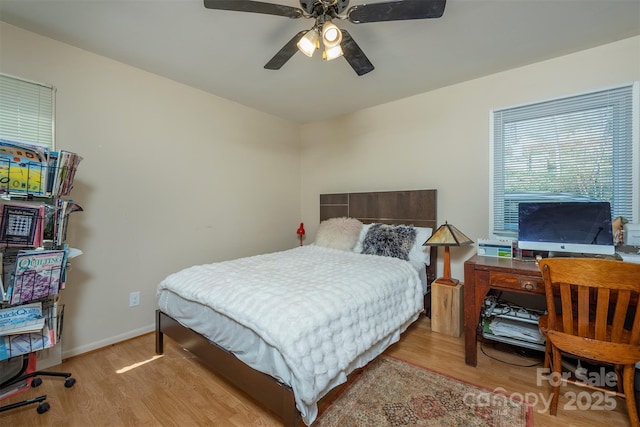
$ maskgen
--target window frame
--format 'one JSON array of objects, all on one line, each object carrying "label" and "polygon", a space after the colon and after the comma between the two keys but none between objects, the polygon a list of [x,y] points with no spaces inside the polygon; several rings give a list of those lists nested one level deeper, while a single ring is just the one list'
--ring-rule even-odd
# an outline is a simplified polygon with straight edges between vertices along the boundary
[{"label": "window frame", "polygon": [[[640,109],[640,83],[636,81],[630,83],[559,97],[512,106],[493,109],[489,112],[490,140],[489,191],[489,233],[493,238],[517,240],[517,231],[506,231],[507,227],[501,227],[505,230],[496,230],[496,198],[501,197],[503,201],[502,206],[503,216],[505,209],[505,203],[504,181],[501,189],[497,188],[496,181],[496,132],[495,128],[496,114],[511,109],[515,109],[550,102],[561,102],[569,98],[587,96],[602,92],[629,87],[631,94],[631,157],[631,184],[629,189],[625,189],[621,191],[629,191],[631,198],[631,217],[625,219],[635,223],[639,222],[640,204],[640,137],[639,133]],[[505,157],[501,158],[498,162],[503,162]],[[616,198],[614,189],[614,199]]]},{"label": "window frame", "polygon": [[[5,138],[13,141],[38,144],[46,146],[50,151],[55,151],[56,147],[55,135],[56,103],[56,88],[52,85],[38,82],[30,80],[4,73],[0,73],[0,79],[13,83],[16,87],[20,85],[23,86],[11,94],[17,99],[24,100],[27,105],[33,107],[30,111],[32,115],[26,115],[21,116],[20,113],[13,110],[5,114],[2,110],[2,105],[0,102],[0,138]],[[2,126],[3,117],[15,117],[17,121],[22,117],[27,117],[27,121],[34,122],[30,119],[33,114],[37,109],[38,121],[40,117],[48,117],[48,115],[44,115],[50,108],[50,123],[46,123],[42,126],[31,124],[30,129],[39,129],[29,134],[7,128],[3,129]],[[41,106],[43,98],[42,94],[50,95],[50,104],[44,104]],[[46,137],[40,137],[40,129],[47,129]],[[0,96],[2,96],[2,91],[0,91]],[[48,100],[45,95],[44,100]],[[32,135],[28,137],[25,135]]]}]

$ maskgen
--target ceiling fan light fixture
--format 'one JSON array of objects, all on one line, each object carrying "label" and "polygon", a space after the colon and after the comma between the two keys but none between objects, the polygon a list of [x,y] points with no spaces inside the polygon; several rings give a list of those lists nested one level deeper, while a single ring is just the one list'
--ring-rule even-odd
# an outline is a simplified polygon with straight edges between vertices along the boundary
[{"label": "ceiling fan light fixture", "polygon": [[343,56],[343,51],[340,45],[338,43],[338,45],[331,47],[326,47],[325,45],[325,48],[323,52],[323,59],[329,61],[340,57]]},{"label": "ceiling fan light fixture", "polygon": [[[300,7],[272,3],[268,0],[204,0],[204,8],[211,9],[272,15],[296,19],[300,18],[315,20],[312,29],[299,31],[264,65],[265,69],[278,70],[300,50],[307,56],[311,57],[315,51],[323,45],[322,56],[328,60],[343,56],[356,73],[361,76],[374,70],[374,66],[369,60],[347,30],[340,30],[331,20],[347,20],[353,24],[438,18],[443,15],[447,0],[383,0],[369,4],[349,5],[350,0],[299,0]],[[314,45],[314,36],[318,39]]]},{"label": "ceiling fan light fixture", "polygon": [[315,51],[319,46],[319,36],[317,30],[314,28],[310,30],[298,41],[297,46],[300,51],[308,57],[312,57]]},{"label": "ceiling fan light fixture", "polygon": [[328,21],[323,24],[322,31],[322,35],[323,43],[327,49],[335,46],[339,46],[342,40],[342,33],[340,29],[334,24],[330,21]]}]

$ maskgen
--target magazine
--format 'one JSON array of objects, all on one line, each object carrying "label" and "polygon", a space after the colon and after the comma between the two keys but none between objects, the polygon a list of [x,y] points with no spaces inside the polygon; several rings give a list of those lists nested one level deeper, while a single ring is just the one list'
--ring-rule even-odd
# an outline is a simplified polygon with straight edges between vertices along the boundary
[{"label": "magazine", "polygon": [[71,200],[58,199],[56,225],[56,230],[54,234],[54,245],[59,246],[66,240],[68,219],[68,214],[75,212],[82,212],[83,208],[79,205]]},{"label": "magazine", "polygon": [[44,328],[38,332],[5,336],[0,338],[0,360],[8,359],[8,358],[40,350],[51,347],[55,344],[55,338],[52,330],[49,329],[45,322]]},{"label": "magazine", "polygon": [[6,248],[2,256],[2,280],[4,291],[2,303],[8,303],[12,292],[13,286],[13,273],[15,270],[15,261],[17,254],[21,249],[15,248]]},{"label": "magazine", "polygon": [[55,154],[56,158],[55,165],[55,172],[53,177],[54,183],[50,186],[52,195],[64,196],[68,196],[73,186],[73,182],[78,165],[84,159],[76,153],[62,150]]},{"label": "magazine", "polygon": [[0,138],[0,193],[8,193],[34,195],[68,196],[73,187],[73,182],[79,163],[84,159],[76,153],[64,150],[56,151],[50,151],[47,146],[37,144],[13,141]]},{"label": "magazine", "polygon": [[9,307],[4,309],[0,309],[0,336],[35,332],[43,329],[45,320],[42,314],[42,302]]},{"label": "magazine", "polygon": [[46,184],[47,178],[47,162],[48,148],[44,146],[13,141],[5,139],[0,139],[0,192],[17,193],[40,195],[45,194],[47,188]]},{"label": "magazine", "polygon": [[19,157],[32,162],[42,163],[47,161],[48,147],[42,144],[29,143],[10,140],[5,138],[0,138],[0,154],[12,157]]},{"label": "magazine", "polygon": [[41,163],[37,163],[20,157],[11,157],[0,153],[0,191],[7,193],[16,193],[40,195],[44,194],[46,189],[44,180],[46,179],[45,171],[46,165]]},{"label": "magazine", "polygon": [[15,270],[13,277],[13,287],[10,299],[10,304],[17,304],[50,296],[55,295],[59,292],[61,279],[66,259],[65,250],[36,250],[32,251],[26,251],[18,253],[16,257]]},{"label": "magazine", "polygon": [[43,223],[45,213],[43,205],[35,206],[31,206],[16,204],[0,204],[1,217],[0,226],[0,242],[9,245],[30,246],[37,247],[42,245]]}]

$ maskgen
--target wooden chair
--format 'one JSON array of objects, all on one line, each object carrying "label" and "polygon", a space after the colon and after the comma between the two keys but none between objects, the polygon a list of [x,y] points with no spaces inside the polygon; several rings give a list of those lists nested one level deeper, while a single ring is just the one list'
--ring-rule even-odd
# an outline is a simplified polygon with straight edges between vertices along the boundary
[{"label": "wooden chair", "polygon": [[[617,396],[625,398],[629,418],[633,427],[640,426],[634,392],[635,363],[640,361],[640,310],[636,310],[640,286],[640,264],[593,258],[548,258],[539,262],[544,281],[548,314],[540,317],[539,324],[541,331],[546,338],[545,367],[552,367],[553,379],[559,379],[562,371],[561,356],[564,352],[580,359],[613,366],[617,376]],[[550,411],[551,415],[556,415],[561,381],[554,381]],[[556,310],[556,298],[559,298],[561,311]]]}]

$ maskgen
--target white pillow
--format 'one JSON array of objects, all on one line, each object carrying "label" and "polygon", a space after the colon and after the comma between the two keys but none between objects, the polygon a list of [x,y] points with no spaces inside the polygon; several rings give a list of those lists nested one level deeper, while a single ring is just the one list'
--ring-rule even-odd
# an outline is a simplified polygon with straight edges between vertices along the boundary
[{"label": "white pillow", "polygon": [[353,252],[358,253],[362,253],[363,249],[363,242],[368,231],[371,226],[375,224],[371,223],[369,224],[363,224],[360,231],[358,240],[356,244],[353,249]]},{"label": "white pillow", "polygon": [[347,251],[351,251],[358,241],[362,227],[362,223],[358,220],[354,218],[341,217],[339,218],[331,218],[321,222],[317,231],[315,245],[331,248]]},{"label": "white pillow", "polygon": [[414,244],[409,253],[409,260],[416,268],[421,269],[430,264],[430,254],[431,246],[422,246],[432,234],[432,228],[420,227],[414,227],[416,231],[416,239]]}]

